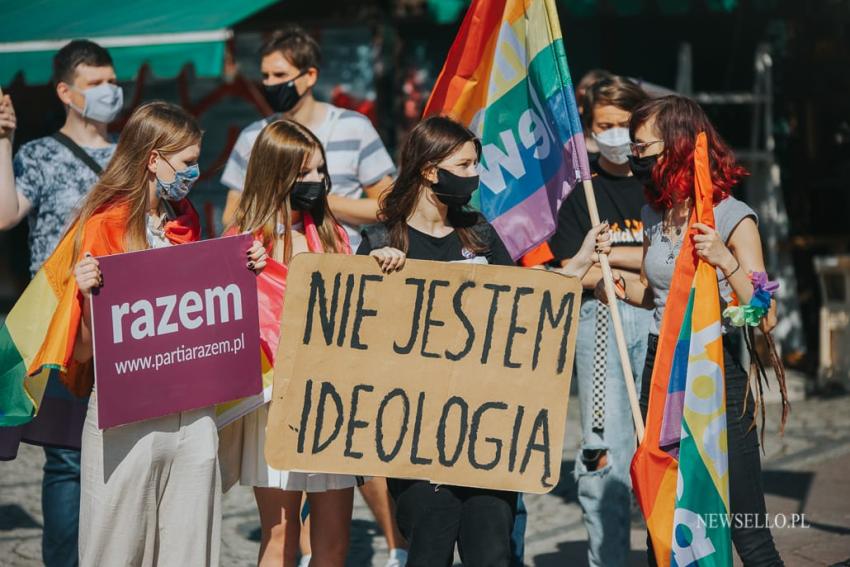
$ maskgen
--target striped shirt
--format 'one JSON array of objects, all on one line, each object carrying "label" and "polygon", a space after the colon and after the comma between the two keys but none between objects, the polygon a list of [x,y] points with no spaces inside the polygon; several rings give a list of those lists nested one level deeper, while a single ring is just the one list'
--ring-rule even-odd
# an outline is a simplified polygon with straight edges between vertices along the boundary
[{"label": "striped shirt", "polygon": [[[376,183],[388,175],[395,175],[395,167],[378,134],[367,117],[359,113],[326,104],[328,110],[325,120],[314,132],[324,146],[327,158],[327,165],[332,186],[331,194],[357,199],[362,197],[364,188]],[[279,113],[252,123],[241,132],[226,164],[221,180],[227,188],[237,191],[242,191],[251,150],[261,130],[268,124],[280,118]],[[358,227],[345,225],[353,250],[358,246],[361,238]]]}]

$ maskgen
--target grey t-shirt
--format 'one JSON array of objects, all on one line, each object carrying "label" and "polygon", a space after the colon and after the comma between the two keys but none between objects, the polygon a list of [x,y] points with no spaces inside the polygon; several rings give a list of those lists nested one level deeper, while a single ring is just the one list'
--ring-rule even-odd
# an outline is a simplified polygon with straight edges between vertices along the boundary
[{"label": "grey t-shirt", "polygon": [[[17,190],[31,202],[32,208],[29,214],[29,240],[31,259],[30,269],[33,276],[54,250],[78,206],[97,180],[97,175],[68,149],[50,136],[31,141],[20,148],[14,158],[14,171]],[[115,144],[100,148],[82,148],[104,169],[115,151]]]},{"label": "grey t-shirt", "polygon": [[[659,333],[664,310],[672,280],[675,265],[681,246],[681,240],[673,243],[662,231],[662,214],[645,204],[641,212],[644,234],[649,243],[644,262],[645,273],[654,295],[654,317],[649,330],[654,334]],[[757,215],[754,210],[744,203],[730,196],[714,206],[715,223],[724,241],[727,242],[732,232],[743,219],[751,217],[758,223]],[[719,290],[721,297],[721,312],[731,298],[732,288],[724,278],[724,274],[718,269]],[[727,332],[728,324],[724,319],[723,332]]]}]

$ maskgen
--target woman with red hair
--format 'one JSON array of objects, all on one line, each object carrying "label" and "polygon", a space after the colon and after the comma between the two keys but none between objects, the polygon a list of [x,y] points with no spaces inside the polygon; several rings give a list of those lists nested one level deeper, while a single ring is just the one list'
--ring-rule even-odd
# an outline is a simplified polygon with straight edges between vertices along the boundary
[{"label": "woman with red hair", "polygon": [[[620,297],[633,304],[654,310],[641,391],[641,410],[646,414],[660,327],[682,241],[689,234],[688,222],[694,203],[694,150],[698,133],[704,132],[707,138],[713,191],[715,229],[695,222],[693,239],[697,256],[717,269],[722,312],[734,293],[742,306],[754,297],[754,284],[749,275],[765,272],[761,241],[757,226],[757,215],[749,206],[731,196],[731,189],[748,173],[736,161],[730,149],[721,138],[697,103],[681,96],[668,96],[648,101],[634,110],[630,121],[631,147],[630,166],[635,177],[643,182],[648,203],[643,209],[644,253],[640,280],[615,277]],[[746,395],[748,376],[739,362],[741,332],[724,317],[723,333],[729,477],[730,511],[734,516],[731,532],[732,542],[745,566],[783,565],[768,528],[753,520],[766,515],[753,397]],[[767,332],[776,325],[775,301],[759,324]],[[655,557],[649,544],[649,563],[655,565]],[[739,518],[752,518],[749,522],[737,522]]]}]

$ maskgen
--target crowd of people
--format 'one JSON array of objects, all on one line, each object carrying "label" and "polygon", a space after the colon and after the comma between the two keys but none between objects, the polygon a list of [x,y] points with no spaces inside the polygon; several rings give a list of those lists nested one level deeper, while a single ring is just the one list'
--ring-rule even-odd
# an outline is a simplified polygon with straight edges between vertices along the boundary
[{"label": "crowd of people", "polygon": [[[163,565],[218,565],[223,478],[232,478],[254,490],[261,526],[258,565],[344,566],[349,545],[354,489],[361,491],[391,550],[386,567],[452,565],[456,550],[466,566],[524,565],[525,508],[521,493],[428,483],[424,480],[281,471],[269,466],[264,457],[268,409],[265,405],[218,431],[213,408],[192,410],[104,431],[97,427],[97,387],[92,378],[91,292],[104,284],[97,256],[183,244],[200,239],[199,219],[188,197],[197,178],[203,134],[196,120],[179,106],[153,101],[135,108],[115,141],[106,131],[125,106],[109,52],[91,41],[76,40],[63,47],[54,58],[55,89],[68,114],[57,133],[23,144],[13,156],[15,108],[8,95],[0,99],[0,230],[27,220],[33,276],[65,236],[74,239],[74,261],[64,285],[77,287],[79,308],[68,323],[75,337],[66,377],[52,376],[40,413],[28,425],[0,429],[0,458],[13,458],[21,441],[44,446],[43,507],[43,558],[46,566]],[[666,297],[682,240],[693,237],[698,256],[716,268],[724,303],[734,294],[744,302],[754,293],[748,273],[765,271],[755,211],[730,194],[745,173],[696,102],[675,95],[652,99],[629,78],[594,70],[576,92],[591,156],[592,183],[602,223],[592,226],[585,194],[574,190],[560,208],[556,234],[520,264],[557,271],[580,280],[583,288],[575,361],[582,437],[575,468],[578,496],[588,534],[588,564],[607,567],[628,564],[632,499],[629,469],[636,437],[618,354],[599,261],[604,253],[612,266],[631,367],[644,370],[636,379],[644,413]],[[463,125],[441,115],[424,119],[411,130],[401,149],[398,170],[368,117],[314,99],[313,92],[322,64],[318,43],[299,27],[274,32],[259,52],[266,98],[275,114],[244,127],[220,178],[228,193],[222,220],[228,234],[253,234],[244,269],[260,273],[271,260],[286,266],[300,252],[371,255],[383,272],[403,270],[406,259],[516,266],[495,229],[468,205],[477,186],[482,143]],[[746,375],[736,358],[737,328],[724,326],[731,512],[766,512],[752,402],[745,402]],[[708,135],[717,227],[695,224],[696,236],[687,230],[693,207],[693,152],[697,133]],[[768,528],[732,528],[732,542],[745,565],[782,565]],[[762,323],[767,330],[776,324],[774,308]]]}]

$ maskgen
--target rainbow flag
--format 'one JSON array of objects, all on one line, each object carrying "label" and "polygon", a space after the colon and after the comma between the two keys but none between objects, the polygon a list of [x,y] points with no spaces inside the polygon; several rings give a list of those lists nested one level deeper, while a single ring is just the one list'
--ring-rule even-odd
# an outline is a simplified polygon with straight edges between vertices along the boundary
[{"label": "rainbow flag", "polygon": [[[71,233],[59,247],[60,253],[52,255],[36,275],[10,312],[0,330],[0,426],[13,426],[28,423],[36,414],[44,396],[50,375],[66,369],[73,343],[69,325],[55,325],[52,335],[49,330],[55,319],[71,320],[70,311],[79,308],[66,292],[71,263]],[[46,365],[36,361],[47,336],[53,337],[48,348],[53,352]]]},{"label": "rainbow flag", "polygon": [[[720,304],[716,269],[696,256],[690,236],[683,241],[664,315],[652,377],[645,436],[632,461],[631,472],[634,490],[644,515],[658,564],[662,566],[732,566],[729,504],[726,408]],[[694,154],[696,206],[690,220],[715,227],[706,134],[699,133]]]},{"label": "rainbow flag", "polygon": [[[79,227],[72,226],[37,273],[8,315],[0,330],[0,427],[16,426],[29,423],[39,410],[46,395],[72,402],[74,398],[86,398],[90,392],[94,381],[90,363],[78,364],[73,360],[73,351],[82,312],[82,301],[72,271],[75,261],[74,243]],[[130,213],[128,203],[115,203],[94,214],[83,227],[80,253],[89,252],[96,257],[124,252],[124,238]],[[179,216],[165,226],[167,237],[175,244],[198,240],[200,230],[197,214],[185,199],[175,205]],[[69,423],[62,423],[63,415],[55,415],[51,426],[46,427],[59,437],[57,444],[65,446],[63,431],[70,429]]]},{"label": "rainbow flag", "polygon": [[[278,348],[282,323],[282,316],[288,270],[286,265],[269,258],[266,266],[257,277],[258,304],[259,310],[262,379],[263,391],[258,395],[217,405],[216,410],[216,422],[219,429],[223,428],[258,408],[271,401],[275,358]],[[304,230],[309,252],[320,253],[324,252],[314,219],[309,213],[303,213]],[[350,254],[351,250],[346,231],[337,224],[337,232],[344,254]],[[225,234],[236,234],[235,228]]]},{"label": "rainbow flag", "polygon": [[263,405],[271,400],[274,371],[274,361],[280,335],[281,319],[288,267],[270,258],[266,266],[257,278],[261,354],[262,392],[258,395],[217,405],[216,410],[216,422],[218,427],[222,428]]},{"label": "rainbow flag", "polygon": [[465,17],[425,109],[424,115],[445,114],[469,126],[482,141],[481,182],[475,203],[497,231],[515,260],[550,237],[555,232],[558,208],[578,181],[590,179],[589,165],[554,0],[474,0]]}]

